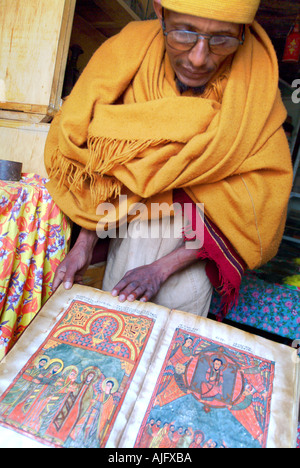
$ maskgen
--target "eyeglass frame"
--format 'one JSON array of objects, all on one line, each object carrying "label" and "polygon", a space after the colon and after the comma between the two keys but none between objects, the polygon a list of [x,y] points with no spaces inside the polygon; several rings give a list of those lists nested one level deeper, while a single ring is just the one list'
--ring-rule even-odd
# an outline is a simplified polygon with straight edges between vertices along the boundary
[{"label": "eyeglass frame", "polygon": [[193,31],[185,30],[177,29],[179,30],[174,30],[174,29],[168,32],[166,31],[166,27],[164,15],[164,7],[162,10],[162,23],[163,33],[166,38],[167,38],[168,34],[172,32],[173,31],[178,31],[188,33],[197,36],[197,41],[190,48],[190,49],[185,50],[177,49],[171,46],[170,47],[174,49],[172,50],[177,50],[183,52],[188,52],[194,48],[198,43],[200,38],[204,39],[208,39],[209,52],[215,55],[220,55],[222,54],[217,54],[211,50],[211,47],[209,42],[210,38],[215,37],[228,37],[236,39],[239,41],[239,45],[243,45],[245,41],[245,28],[246,30],[245,23],[243,26],[241,39],[237,38],[239,37],[225,35],[219,34],[221,35],[215,34],[211,35],[206,33],[198,33]]}]

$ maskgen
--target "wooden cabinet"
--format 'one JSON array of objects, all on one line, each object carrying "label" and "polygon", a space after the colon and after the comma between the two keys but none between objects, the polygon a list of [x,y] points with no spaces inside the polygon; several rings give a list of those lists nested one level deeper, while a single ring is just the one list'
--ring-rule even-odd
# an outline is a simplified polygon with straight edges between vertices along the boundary
[{"label": "wooden cabinet", "polygon": [[68,49],[75,4],[75,0],[0,0],[0,15],[1,27],[0,40],[1,44],[0,67],[1,108],[26,112],[44,114],[51,113],[59,104],[64,70]]},{"label": "wooden cabinet", "polygon": [[21,161],[23,165],[23,172],[34,172],[46,176],[43,159],[43,153],[45,142],[50,125],[42,121],[48,121],[60,105],[62,88],[72,26],[75,4],[75,0],[0,0],[0,42],[1,46],[0,63],[0,159]]},{"label": "wooden cabinet", "polygon": [[[23,172],[34,172],[46,177],[43,154],[51,119],[60,107],[63,87],[70,46],[77,44],[81,47],[83,52],[78,63],[78,71],[81,72],[93,53],[107,38],[116,33],[130,21],[144,19],[132,10],[130,0],[70,0],[0,0],[0,44],[1,48],[0,63],[0,159],[19,161],[23,162]],[[149,5],[148,0],[139,0],[140,12],[146,12]]]}]

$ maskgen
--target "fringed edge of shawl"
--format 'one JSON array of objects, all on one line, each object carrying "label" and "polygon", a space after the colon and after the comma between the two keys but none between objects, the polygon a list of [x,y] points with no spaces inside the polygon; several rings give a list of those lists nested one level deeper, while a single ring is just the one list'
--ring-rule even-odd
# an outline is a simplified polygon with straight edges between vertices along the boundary
[{"label": "fringed edge of shawl", "polygon": [[171,142],[164,139],[155,140],[121,139],[105,137],[102,137],[90,135],[88,138],[88,147],[90,155],[86,168],[89,174],[96,172],[102,175],[111,171],[118,165],[125,165],[135,158],[145,150],[151,147],[154,147]]},{"label": "fringed edge of shawl", "polygon": [[49,177],[54,178],[57,182],[58,187],[65,185],[71,191],[77,191],[82,192],[84,189],[84,184],[88,182],[93,206],[97,206],[101,202],[108,200],[117,198],[121,193],[122,183],[116,178],[92,172],[85,167],[75,163],[74,161],[71,161],[62,154],[59,148],[57,148],[51,158],[51,167],[49,171]]},{"label": "fringed edge of shawl", "polygon": [[89,158],[85,165],[70,159],[63,155],[59,147],[53,152],[51,159],[50,178],[55,178],[58,182],[58,186],[67,185],[70,191],[75,190],[82,191],[84,187],[84,182],[89,182],[92,204],[96,207],[100,202],[116,199],[121,193],[123,183],[110,173],[118,166],[125,165],[135,158],[145,150],[151,148],[166,144],[171,142],[164,139],[156,140],[121,140],[110,138],[89,135],[87,143]]}]

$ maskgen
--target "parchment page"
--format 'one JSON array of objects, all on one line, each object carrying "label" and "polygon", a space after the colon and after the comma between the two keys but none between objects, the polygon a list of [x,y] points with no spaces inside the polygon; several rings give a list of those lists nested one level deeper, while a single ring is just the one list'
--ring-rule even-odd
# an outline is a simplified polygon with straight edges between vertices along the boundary
[{"label": "parchment page", "polygon": [[[168,310],[148,303],[121,303],[109,294],[89,287],[75,285],[68,292],[61,286],[49,300],[8,355],[0,364],[0,447],[82,446],[87,447],[105,446],[109,436],[109,446],[116,447],[131,412],[154,350],[168,316]],[[101,432],[95,430],[100,419],[99,414],[104,414],[104,408],[107,412]],[[118,367],[119,374],[115,374],[114,364]],[[117,378],[122,373],[122,383]],[[66,401],[69,413],[66,417]],[[71,371],[74,377],[71,383]],[[94,416],[94,425],[90,422]]]},{"label": "parchment page", "polygon": [[180,312],[175,310],[171,315],[163,333],[161,345],[157,351],[151,365],[127,427],[120,442],[120,447],[181,448],[214,447],[230,448],[247,447],[255,448],[266,447],[295,447],[299,398],[299,361],[296,350],[239,330],[223,324]]}]

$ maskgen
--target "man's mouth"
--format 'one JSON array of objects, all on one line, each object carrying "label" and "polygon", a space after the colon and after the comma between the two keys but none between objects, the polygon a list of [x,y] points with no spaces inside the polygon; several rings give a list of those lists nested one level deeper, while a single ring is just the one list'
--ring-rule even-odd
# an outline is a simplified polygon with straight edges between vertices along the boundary
[{"label": "man's mouth", "polygon": [[205,77],[209,76],[211,72],[209,71],[200,71],[182,67],[182,75],[183,75],[191,79],[196,80],[202,79]]}]

